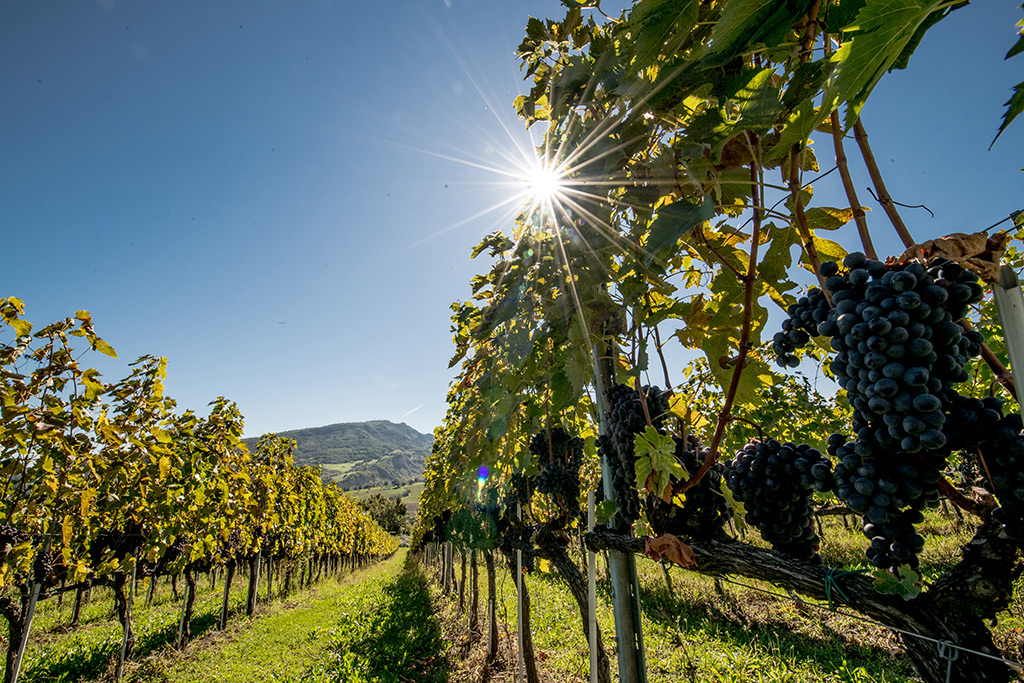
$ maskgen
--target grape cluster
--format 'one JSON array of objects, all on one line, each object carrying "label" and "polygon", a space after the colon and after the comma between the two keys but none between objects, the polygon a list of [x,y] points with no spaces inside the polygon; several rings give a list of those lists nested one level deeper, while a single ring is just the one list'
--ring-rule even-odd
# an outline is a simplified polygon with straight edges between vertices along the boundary
[{"label": "grape cluster", "polygon": [[33,564],[33,579],[35,583],[44,584],[53,571],[54,565],[54,554],[49,548],[38,551]]},{"label": "grape cluster", "polygon": [[186,536],[178,536],[168,549],[164,556],[166,564],[170,564],[176,561],[183,556],[189,554],[191,550],[192,542],[190,538]]},{"label": "grape cluster", "polygon": [[550,495],[560,501],[570,518],[578,517],[581,511],[579,500],[580,495],[579,472],[583,457],[583,440],[577,437],[571,436],[561,428],[552,428],[550,432],[550,442],[547,431],[540,432],[531,439],[530,451],[538,460],[540,471],[536,478],[536,490]]},{"label": "grape cluster", "polygon": [[22,538],[21,533],[11,525],[4,523],[6,524],[0,524],[0,550],[9,545],[13,546],[19,542]]},{"label": "grape cluster", "polygon": [[941,394],[953,384],[968,378],[964,366],[970,357],[980,354],[981,336],[964,330],[957,321],[966,313],[966,306],[981,299],[982,291],[975,275],[952,263],[928,268],[917,262],[890,265],[865,258],[863,254],[853,252],[844,259],[845,273],[833,261],[821,265],[834,308],[817,328],[818,334],[831,337],[831,346],[837,353],[830,366],[840,385],[845,389],[855,412],[858,446],[864,455],[881,447],[914,453],[939,449],[946,445],[945,422]]},{"label": "grape cluster", "polygon": [[516,504],[524,506],[530,503],[534,486],[531,477],[522,472],[515,472],[511,475],[508,487],[503,502],[506,508],[513,509]]},{"label": "grape cluster", "polygon": [[816,557],[818,538],[812,526],[811,491],[830,491],[834,481],[830,463],[819,451],[805,444],[780,443],[775,438],[749,443],[726,463],[726,481],[737,501],[744,503],[747,523],[757,527],[763,537],[774,549],[801,559],[811,560]]},{"label": "grape cluster", "polygon": [[[977,403],[972,405],[965,399],[966,406],[961,411],[961,415],[973,412],[977,417],[979,432],[983,437],[978,446],[981,456],[986,485],[998,498],[1000,507],[993,512],[993,517],[1003,525],[1008,535],[1019,542],[1024,541],[1024,438],[1021,434],[1023,423],[1020,413],[1012,413],[1004,417],[995,406],[996,399],[983,399],[988,405],[980,411],[970,410],[977,407]],[[999,414],[998,418],[993,420],[993,413]]]},{"label": "grape cluster", "polygon": [[606,390],[609,414],[608,431],[599,437],[597,443],[600,455],[608,465],[611,472],[614,501],[618,509],[619,518],[626,525],[640,517],[640,501],[635,485],[635,462],[634,443],[635,435],[645,430],[647,423],[641,400],[646,400],[647,411],[650,416],[652,424],[662,435],[664,418],[668,411],[668,392],[662,392],[656,387],[643,387],[643,397],[634,389],[624,384],[614,384]]},{"label": "grape cluster", "polygon": [[[679,536],[710,536],[720,532],[729,514],[729,505],[721,490],[721,484],[726,471],[723,462],[716,462],[698,483],[685,492],[682,507],[653,496],[646,500],[648,517],[655,534],[669,533]],[[691,477],[711,454],[710,449],[703,446],[698,438],[691,435],[686,439],[675,437],[675,457]]]},{"label": "grape cluster", "polygon": [[787,309],[788,317],[781,323],[782,331],[774,335],[772,345],[777,364],[783,367],[796,367],[800,362],[794,351],[807,344],[813,336],[817,336],[817,326],[828,318],[830,306],[823,292],[818,287],[811,287],[806,296],[800,298]]},{"label": "grape cluster", "polygon": [[[522,568],[530,574],[535,570],[535,563],[533,535],[534,530],[524,525],[517,520],[507,519],[499,530],[501,534],[501,550],[507,555],[514,558],[513,551],[522,550]],[[509,514],[508,508],[505,515]]]},{"label": "grape cluster", "polygon": [[924,541],[913,526],[924,520],[920,509],[937,506],[939,499],[938,484],[945,461],[944,456],[932,453],[918,454],[879,452],[865,456],[842,435],[835,434],[829,437],[828,453],[841,461],[835,466],[836,492],[853,512],[862,516],[864,533],[871,543],[866,553],[873,566],[884,569],[895,569],[904,564],[916,569],[918,562],[917,555],[923,547]]}]

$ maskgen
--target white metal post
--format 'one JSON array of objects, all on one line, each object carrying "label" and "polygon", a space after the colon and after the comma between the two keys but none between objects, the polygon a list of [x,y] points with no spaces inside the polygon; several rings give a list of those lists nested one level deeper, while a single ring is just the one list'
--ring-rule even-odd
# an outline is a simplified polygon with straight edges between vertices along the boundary
[{"label": "white metal post", "polygon": [[[1004,337],[1009,356],[1011,371],[1020,376],[1024,377],[1024,299],[1016,271],[1010,265],[1003,265],[1000,270],[999,282],[993,286],[997,308],[1002,325]],[[1024,401],[1019,402],[1022,417],[1024,417]]]}]

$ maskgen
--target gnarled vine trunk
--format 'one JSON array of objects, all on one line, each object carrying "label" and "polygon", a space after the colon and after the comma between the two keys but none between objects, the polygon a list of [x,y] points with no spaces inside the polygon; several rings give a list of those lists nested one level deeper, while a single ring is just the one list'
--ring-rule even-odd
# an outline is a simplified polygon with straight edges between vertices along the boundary
[{"label": "gnarled vine trunk", "polygon": [[5,596],[0,599],[0,613],[6,620],[8,624],[8,635],[4,683],[11,683],[14,679],[15,662],[18,656],[19,649],[25,630],[25,604],[28,600],[24,598],[19,602]]},{"label": "gnarled vine trunk", "polygon": [[521,613],[519,621],[520,639],[522,650],[522,655],[527,683],[540,683],[537,671],[534,645],[532,637],[530,601],[529,590],[523,577],[518,576],[517,565],[513,553],[504,553],[508,570],[517,582],[517,586],[521,583],[521,595],[519,600]]},{"label": "gnarled vine trunk", "polygon": [[[788,590],[817,599],[828,600],[827,583],[841,587],[842,603],[887,627],[898,629],[906,651],[922,679],[929,683],[1006,683],[1016,678],[1009,666],[992,657],[1001,657],[986,621],[993,619],[1009,605],[1014,581],[1020,576],[1022,569],[1015,542],[1006,536],[998,523],[989,520],[980,527],[971,542],[964,546],[962,560],[943,573],[925,592],[911,600],[877,592],[870,577],[858,574],[829,578],[828,568],[736,541],[701,539],[690,544],[698,562],[691,570],[711,576],[737,575],[769,582]],[[643,553],[646,541],[600,528],[586,535],[587,546],[595,550],[610,548],[626,552]],[[833,589],[830,593],[835,601],[840,593]]]},{"label": "gnarled vine trunk", "polygon": [[[578,605],[584,636],[589,644],[589,612],[587,583],[578,567],[569,556],[564,546],[545,533],[539,532],[536,537],[540,554],[550,560],[569,587],[572,594]],[[609,658],[603,644],[600,627],[598,624],[596,632],[598,663],[598,683],[610,683],[611,679]]]},{"label": "gnarled vine trunk", "polygon": [[493,551],[489,550],[484,553],[487,576],[488,593],[487,608],[488,629],[487,650],[487,658],[490,660],[497,656],[498,640],[496,613],[496,575]]}]

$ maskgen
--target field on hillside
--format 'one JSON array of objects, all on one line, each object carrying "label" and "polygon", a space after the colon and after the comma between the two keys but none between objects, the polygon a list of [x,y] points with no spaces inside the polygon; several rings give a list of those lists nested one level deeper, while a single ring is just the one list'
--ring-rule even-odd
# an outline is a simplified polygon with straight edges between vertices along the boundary
[{"label": "field on hillside", "polygon": [[402,502],[406,504],[410,520],[415,517],[419,506],[419,497],[426,485],[421,481],[402,486],[392,487],[374,487],[350,490],[346,494],[358,500],[364,500],[375,494],[380,494],[386,498],[397,496],[401,497]]}]

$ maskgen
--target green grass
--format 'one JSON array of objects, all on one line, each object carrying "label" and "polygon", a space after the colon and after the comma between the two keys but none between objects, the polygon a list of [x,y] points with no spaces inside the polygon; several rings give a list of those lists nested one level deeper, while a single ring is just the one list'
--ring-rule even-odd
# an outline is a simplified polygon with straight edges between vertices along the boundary
[{"label": "green grass", "polygon": [[[346,576],[341,583],[329,577],[311,588],[293,592],[283,601],[277,597],[273,603],[260,602],[252,619],[243,614],[248,579],[240,573],[235,576],[229,598],[228,630],[221,632],[216,629],[223,592],[222,578],[212,590],[208,577],[199,576],[191,626],[192,638],[182,653],[173,648],[181,607],[164,579],[159,580],[152,604],[145,605],[147,588],[140,584],[133,611],[133,625],[136,637],[135,653],[125,668],[125,681],[256,680],[253,671],[300,673],[311,663],[311,648],[325,651],[333,634],[321,631],[323,624],[362,580],[399,571],[400,561],[396,558]],[[20,679],[29,683],[100,679],[109,676],[121,645],[122,629],[113,614],[113,594],[109,588],[97,587],[89,604],[83,607],[79,628],[70,631],[64,626],[70,618],[73,593],[68,595],[59,609],[54,598],[40,604],[30,638]],[[270,642],[277,648],[272,660],[265,660]],[[184,579],[178,578],[179,591],[184,592]],[[265,582],[261,580],[261,596],[265,596]],[[275,581],[275,594],[281,588],[281,581]],[[371,592],[377,584],[365,589]]]},{"label": "green grass", "polygon": [[[67,632],[64,625],[70,619],[73,593],[66,596],[62,607],[58,608],[56,598],[41,603],[33,624],[22,670],[22,681],[62,681],[94,678],[110,669],[121,648],[122,629],[113,612],[113,593],[108,587],[94,588],[92,600],[82,610],[79,628]],[[159,649],[164,648],[176,638],[182,602],[174,599],[169,585],[161,578],[151,606],[145,606],[148,585],[140,584],[133,608],[133,627],[136,639],[134,659],[142,658]],[[191,629],[193,637],[198,637],[214,628],[220,613],[223,585],[220,581],[212,591],[207,577],[199,577]],[[247,582],[244,577],[236,575],[229,598],[229,622],[239,620],[239,613],[243,614]],[[185,579],[178,578],[179,591],[184,594]]]},{"label": "green grass", "polygon": [[361,607],[341,612],[334,629],[330,650],[333,656],[326,665],[312,668],[303,679],[314,681],[344,681],[354,683],[396,683],[401,680],[428,683],[446,681],[448,677],[447,646],[441,636],[441,626],[436,615],[428,580],[422,566],[412,558],[406,556],[401,572],[392,575],[370,592]]},{"label": "green grass", "polygon": [[356,461],[342,463],[322,464],[320,466],[324,472],[330,475],[333,481],[337,481],[344,475],[356,467],[362,465],[364,461],[360,460]]},{"label": "green grass", "polygon": [[340,582],[329,578],[283,604],[276,605],[260,618],[240,625],[225,637],[201,644],[183,657],[165,656],[140,664],[137,680],[163,683],[216,681],[225,683],[236,681],[322,680],[323,672],[332,671],[343,658],[335,650],[336,640],[377,612],[381,594],[402,574],[404,550],[390,560],[347,576]]}]

